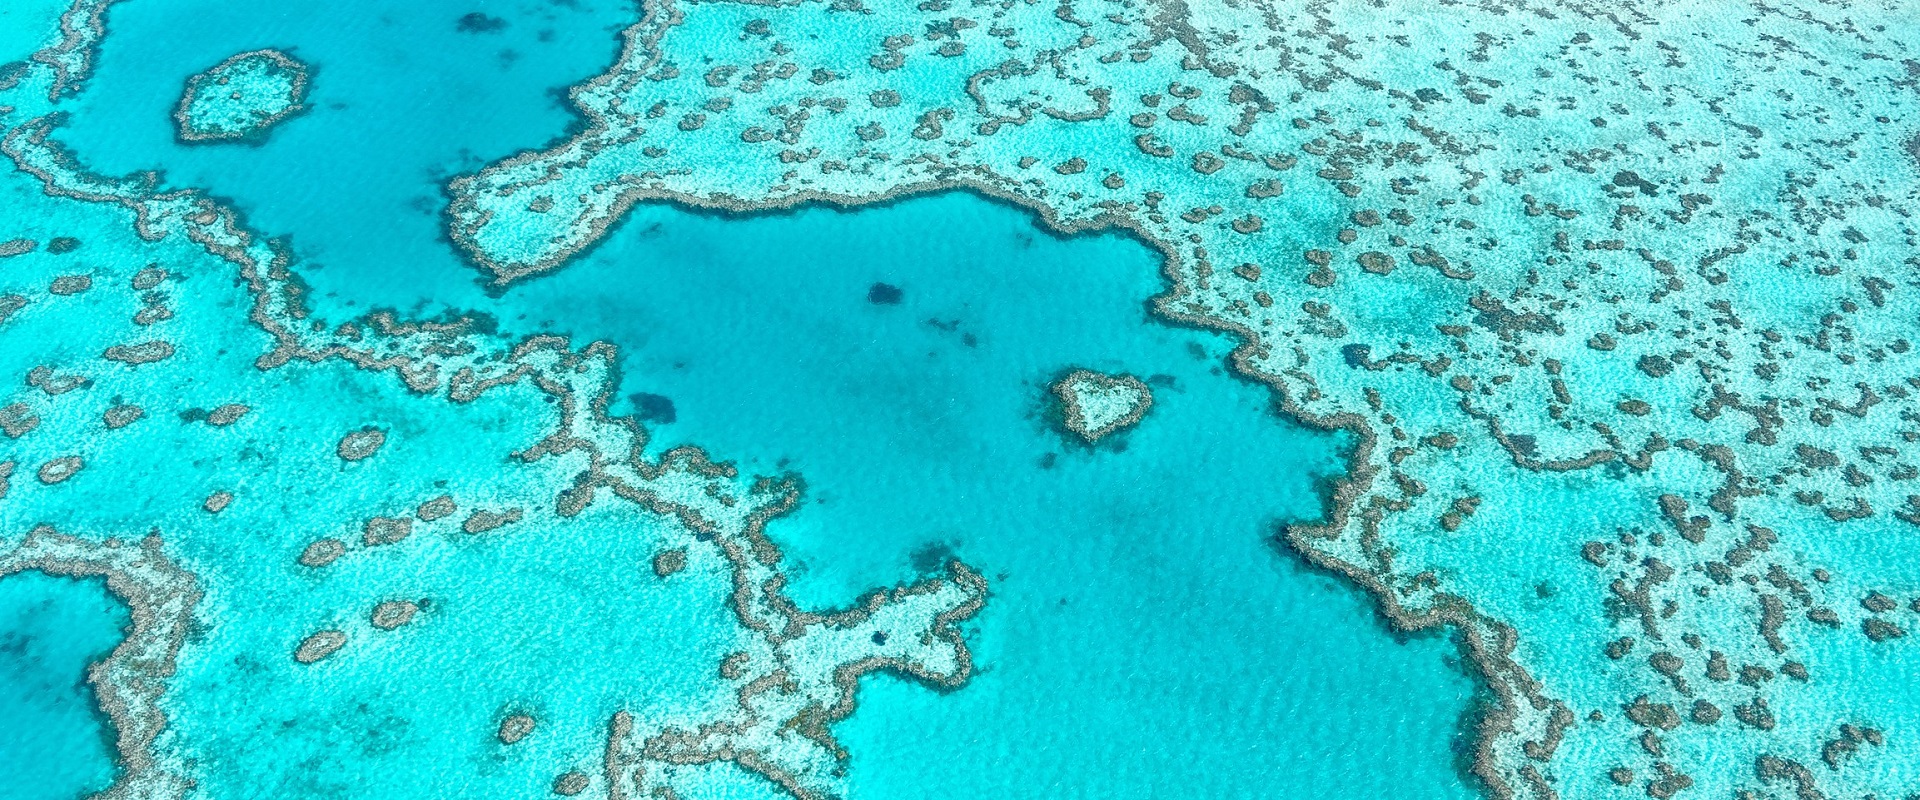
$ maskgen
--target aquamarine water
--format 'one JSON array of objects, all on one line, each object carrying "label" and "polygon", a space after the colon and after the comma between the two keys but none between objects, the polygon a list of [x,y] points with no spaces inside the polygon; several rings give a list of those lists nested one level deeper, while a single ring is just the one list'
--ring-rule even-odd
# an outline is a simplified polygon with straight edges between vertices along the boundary
[{"label": "aquamarine water", "polygon": [[[1411,784],[1434,796],[1465,796],[1453,744],[1473,691],[1438,637],[1399,641],[1369,621],[1366,600],[1294,561],[1275,538],[1282,523],[1322,513],[1315,486],[1338,469],[1336,439],[1281,420],[1264,390],[1225,374],[1226,341],[1152,320],[1144,300],[1162,287],[1153,251],[1117,235],[1063,239],[1038,228],[1024,211],[958,193],[853,214],[822,209],[747,220],[651,206],[574,271],[489,298],[436,237],[438,220],[409,196],[494,128],[448,129],[416,119],[385,121],[437,133],[366,159],[363,137],[428,88],[383,82],[388,94],[328,105],[325,82],[315,82],[315,109],[243,153],[184,145],[142,119],[139,98],[166,84],[161,63],[189,75],[205,54],[274,40],[322,66],[329,81],[354,67],[348,56],[316,58],[331,45],[389,71],[376,46],[346,49],[361,27],[311,25],[309,40],[276,39],[231,18],[203,29],[214,42],[166,41],[164,50],[107,50],[66,141],[78,156],[113,172],[166,163],[169,183],[203,185],[236,201],[255,225],[284,214],[303,270],[319,288],[314,308],[339,317],[373,305],[420,310],[447,303],[496,315],[507,330],[558,330],[623,346],[621,411],[642,393],[667,399],[671,417],[653,411],[655,453],[688,442],[731,456],[748,472],[798,471],[807,481],[807,505],[782,527],[796,601],[816,608],[939,566],[948,556],[987,566],[997,599],[973,633],[980,674],[965,705],[884,679],[844,734],[853,753],[901,736],[901,726],[938,724],[956,744],[907,757],[854,759],[846,791],[865,797],[910,796],[951,773],[972,775],[967,792],[1083,789],[1141,797],[1192,785],[1230,794],[1265,794],[1276,776],[1362,795]],[[347,712],[321,694],[275,710],[281,722],[225,722],[232,735],[273,725],[301,772],[265,781],[211,769],[231,786],[341,792],[348,777],[406,795],[409,782],[371,777],[402,751],[475,738],[429,728],[390,696]],[[1150,425],[1094,450],[1077,444],[1044,417],[1048,376],[1070,365],[1109,366],[1152,376],[1159,410]],[[527,668],[545,720],[567,706],[547,658]],[[394,41],[496,35],[447,33],[445,16],[425,14],[389,29]],[[136,42],[143,24],[169,28],[170,13],[208,13],[155,5],[144,19],[129,5],[114,24]],[[302,732],[369,726],[349,759]],[[1385,767],[1356,772],[1334,756],[1366,746]],[[577,540],[566,548],[594,561],[642,562]],[[493,84],[445,102],[480,106],[512,92]],[[638,657],[611,653],[589,661],[644,676]],[[876,281],[900,287],[902,302],[876,306],[867,296]],[[1222,475],[1217,494],[1190,491],[1195,471]],[[1235,653],[1239,669],[1207,669],[1202,653]],[[424,256],[409,272],[392,267],[408,240]],[[520,585],[520,605],[549,615],[551,602]],[[488,692],[505,709],[515,693],[499,674]],[[477,663],[504,666],[470,640],[460,647]],[[1325,666],[1358,661],[1375,667],[1348,678]],[[461,773],[442,765],[409,771],[444,781]],[[1323,744],[1273,747],[1307,729]],[[1421,699],[1390,707],[1369,701],[1387,692]],[[1265,673],[1286,662],[1299,675],[1279,682]],[[1218,736],[1243,743],[1197,757]],[[966,768],[984,755],[1003,764],[991,772]],[[1417,738],[1422,759],[1398,755]],[[1143,599],[1138,584],[1166,587]]]},{"label": "aquamarine water", "polygon": [[[562,87],[592,76],[618,49],[617,29],[630,20],[633,10],[620,2],[591,0],[556,4],[470,3],[127,3],[113,8],[116,31],[134,31],[103,48],[93,86],[78,98],[67,141],[109,175],[162,167],[173,185],[203,187],[232,201],[260,230],[291,236],[305,275],[322,298],[335,295],[354,314],[377,302],[402,306],[421,301],[427,313],[471,305],[474,276],[445,243],[439,220],[444,179],[556,135],[573,119],[556,95]],[[233,53],[267,46],[283,48],[318,67],[307,100],[312,110],[276,129],[271,138],[253,147],[205,147],[180,144],[167,114],[189,76]],[[462,30],[461,19],[477,13],[504,25]]]},{"label": "aquamarine water", "polygon": [[[1911,11],[1897,4],[1535,5],[1066,3],[290,3],[77,0],[0,7],[0,374],[0,591],[4,641],[23,643],[10,784],[32,797],[846,797],[1903,796],[1919,784],[1913,648],[1920,575],[1904,544],[1920,513],[1911,451],[1915,146]],[[303,108],[232,144],[182,139],[173,112],[225,60],[269,48],[310,67]],[[1143,379],[1152,409],[1094,443],[1071,431],[1053,384],[1075,370]]]},{"label": "aquamarine water", "polygon": [[0,635],[0,716],[9,721],[0,735],[0,772],[10,776],[10,797],[63,800],[105,790],[114,781],[113,746],[92,692],[85,683],[88,666],[106,657],[120,639],[128,622],[126,609],[115,603],[100,581],[51,576],[37,572],[23,572],[0,579],[0,615],[6,633]]},{"label": "aquamarine water", "polygon": [[[988,571],[995,597],[976,625],[980,677],[949,697],[902,690],[867,702],[848,724],[849,797],[912,797],[932,783],[974,795],[1152,796],[1180,790],[1239,796],[1274,795],[1276,774],[1307,791],[1363,796],[1416,785],[1423,796],[1466,796],[1450,747],[1472,687],[1443,663],[1449,649],[1440,637],[1399,643],[1372,622],[1365,600],[1299,564],[1273,540],[1281,524],[1321,513],[1314,486],[1337,470],[1337,441],[1278,419],[1266,392],[1224,374],[1225,340],[1153,322],[1141,300],[1160,286],[1152,253],[1118,235],[1062,239],[1036,229],[1026,214],[962,193],[850,213],[820,209],[745,221],[648,208],[571,271],[507,292],[506,307],[574,315],[610,341],[633,342],[623,385],[672,399],[675,421],[657,427],[659,448],[692,441],[738,455],[747,470],[797,469],[812,499],[784,528],[796,599],[823,604],[953,554]],[[1117,440],[1088,449],[1044,418],[1048,379],[1066,364],[1151,375],[1157,402],[1152,416]],[[592,306],[561,304],[598,286],[633,286]],[[866,296],[874,281],[901,288],[899,305],[874,305]],[[1334,756],[1358,750],[1381,769],[1353,771]],[[1371,669],[1341,676],[1320,665],[1357,663]],[[1371,697],[1420,696],[1419,704],[1375,704]],[[886,742],[924,741],[902,753]],[[1416,740],[1421,759],[1399,756]]]}]

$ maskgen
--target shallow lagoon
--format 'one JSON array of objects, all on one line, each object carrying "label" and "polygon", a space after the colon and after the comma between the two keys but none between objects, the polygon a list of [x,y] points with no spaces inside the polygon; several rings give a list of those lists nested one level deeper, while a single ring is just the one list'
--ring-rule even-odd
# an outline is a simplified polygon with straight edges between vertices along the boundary
[{"label": "shallow lagoon", "polygon": [[[846,731],[852,796],[1157,796],[1184,790],[1223,796],[1373,796],[1418,786],[1417,796],[1467,796],[1451,767],[1450,741],[1473,688],[1445,663],[1453,646],[1437,637],[1396,644],[1356,590],[1309,571],[1270,539],[1281,523],[1319,514],[1314,482],[1338,470],[1336,440],[1279,419],[1265,390],[1224,374],[1227,339],[1152,321],[1145,300],[1161,288],[1155,253],[1118,235],[1063,239],[1043,232],[1021,211],[958,192],[850,213],[815,207],[790,214],[734,219],[650,207],[568,271],[509,290],[500,306],[564,319],[567,328],[619,341],[627,350],[627,388],[671,398],[676,422],[658,427],[657,447],[694,441],[753,470],[795,469],[807,479],[811,503],[771,530],[800,568],[794,592],[802,602],[827,600],[891,581],[951,550],[993,579],[994,596],[976,626],[981,674],[967,688],[942,697],[888,680],[872,681]],[[1148,377],[1156,405],[1137,427],[1088,449],[1046,417],[1047,382],[1073,365]],[[869,302],[873,282],[900,287],[897,306]]]},{"label": "shallow lagoon", "polygon": [[[618,51],[618,30],[632,20],[633,7],[617,0],[557,3],[461,2],[382,3],[360,0],[337,2],[235,3],[191,1],[116,4],[94,76],[73,102],[72,119],[60,137],[104,175],[161,168],[171,185],[203,187],[235,204],[257,230],[290,236],[318,293],[341,292],[343,302],[392,302],[411,293],[435,298],[433,308],[458,307],[474,292],[474,278],[444,241],[438,224],[443,179],[557,135],[573,120],[558,92],[602,70]],[[195,145],[179,143],[170,115],[189,77],[238,52],[276,47],[311,65],[308,111],[278,126],[258,145]]]},{"label": "shallow lagoon", "polygon": [[105,716],[97,711],[94,691],[85,683],[87,666],[103,658],[116,645],[129,622],[127,610],[108,593],[102,579],[67,579],[31,571],[0,577],[0,720],[0,774],[6,775],[6,796],[27,800],[64,800],[103,790],[114,780],[113,750]]},{"label": "shallow lagoon", "polygon": [[[956,795],[1146,797],[1191,790],[1222,796],[1468,796],[1451,752],[1473,689],[1443,638],[1395,642],[1357,590],[1311,571],[1271,542],[1281,523],[1319,515],[1315,483],[1338,471],[1339,441],[1279,419],[1265,390],[1224,374],[1227,339],[1151,320],[1146,300],[1163,289],[1154,252],[1117,234],[1063,239],[1039,229],[1025,212],[959,193],[855,212],[821,208],[738,219],[659,206],[637,209],[614,236],[563,272],[489,296],[440,238],[438,179],[560,132],[566,120],[547,89],[597,70],[610,53],[621,8],[487,8],[505,27],[462,34],[455,22],[474,8],[431,3],[382,14],[294,9],[299,25],[257,9],[127,4],[66,141],[103,172],[164,166],[172,184],[204,186],[233,200],[267,234],[291,234],[322,315],[337,318],[380,305],[427,313],[447,306],[485,310],[511,332],[549,330],[620,344],[626,372],[620,411],[644,410],[657,432],[652,450],[692,442],[755,473],[795,470],[808,481],[808,504],[770,530],[796,568],[795,599],[816,606],[929,569],[949,552],[983,569],[995,593],[972,638],[982,671],[968,688],[941,696],[885,678],[866,682],[861,710],[839,730],[852,755],[849,790],[856,799]],[[162,101],[190,72],[242,48],[283,45],[315,65],[314,113],[290,122],[259,147],[185,148],[170,139]],[[1075,365],[1150,378],[1156,407],[1137,428],[1088,449],[1048,420],[1046,382]],[[151,35],[186,12],[225,15],[180,37]],[[899,288],[898,303],[871,302],[876,282]]]}]

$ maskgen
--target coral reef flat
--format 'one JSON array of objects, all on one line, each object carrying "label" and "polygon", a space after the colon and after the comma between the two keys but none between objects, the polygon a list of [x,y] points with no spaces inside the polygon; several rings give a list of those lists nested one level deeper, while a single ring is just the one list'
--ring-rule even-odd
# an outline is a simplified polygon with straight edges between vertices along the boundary
[{"label": "coral reef flat", "polygon": [[[1222,365],[1230,340],[1154,321],[1141,300],[1162,287],[1154,252],[1120,235],[1050,236],[1023,211],[967,193],[948,193],[850,212],[823,208],[739,219],[647,206],[571,269],[508,289],[497,307],[558,315],[592,286],[631,286],[571,315],[611,341],[646,342],[626,356],[624,391],[672,397],[678,420],[656,427],[656,448],[697,441],[735,455],[744,470],[793,469],[806,478],[809,499],[785,524],[781,548],[796,565],[790,589],[801,602],[822,602],[953,556],[982,568],[994,590],[976,625],[977,677],[959,692],[921,697],[881,680],[863,689],[863,706],[846,723],[847,797],[895,798],[937,781],[959,794],[1030,796],[1039,785],[1060,796],[1150,797],[1194,786],[1225,796],[1376,795],[1400,786],[1432,798],[1472,796],[1454,767],[1452,744],[1475,687],[1448,659],[1456,649],[1442,636],[1400,642],[1376,622],[1364,598],[1274,544],[1281,523],[1320,515],[1316,481],[1338,474],[1340,439],[1281,420],[1264,388],[1232,377]],[[1064,363],[1087,364],[1152,380],[1157,399],[1148,423],[1093,450],[1065,437],[1048,418],[1048,386]],[[873,306],[865,291],[876,280],[902,289],[899,305]],[[1325,754],[1357,752],[1375,767],[1356,772]],[[1246,742],[1242,750],[1200,746],[1216,737]],[[902,740],[927,740],[904,754]]]},{"label": "coral reef flat", "polygon": [[1153,406],[1152,388],[1133,375],[1114,376],[1083,369],[1076,369],[1068,372],[1051,384],[1050,389],[1061,405],[1061,424],[1069,432],[1091,444],[1138,423]]},{"label": "coral reef flat", "polygon": [[1920,788],[1920,576],[1915,291],[1920,285],[1920,13],[1892,0],[1750,2],[1074,0],[639,0],[219,3],[212,0],[25,0],[0,8],[0,709],[0,795],[135,800],[343,797],[839,798],[980,797],[1894,798]]},{"label": "coral reef flat", "polygon": [[[298,2],[261,4],[169,0],[161,3],[124,2],[111,7],[115,36],[103,46],[87,91],[74,95],[62,141],[87,157],[91,169],[113,175],[163,167],[171,185],[205,188],[243,211],[252,226],[287,238],[318,303],[335,294],[355,317],[377,304],[412,310],[417,302],[424,317],[473,305],[473,273],[444,241],[444,180],[553,137],[575,119],[555,91],[599,72],[618,51],[618,30],[637,13],[629,3],[601,0],[519,6],[507,3]],[[253,146],[191,146],[178,141],[170,115],[182,85],[205,66],[264,43],[292,49],[317,70],[304,115]],[[463,33],[458,20],[475,10],[509,23],[494,32]]]},{"label": "coral reef flat", "polygon": [[259,141],[285,119],[307,110],[304,103],[310,78],[308,66],[287,53],[271,49],[236,54],[189,78],[174,113],[178,139],[190,143]]}]

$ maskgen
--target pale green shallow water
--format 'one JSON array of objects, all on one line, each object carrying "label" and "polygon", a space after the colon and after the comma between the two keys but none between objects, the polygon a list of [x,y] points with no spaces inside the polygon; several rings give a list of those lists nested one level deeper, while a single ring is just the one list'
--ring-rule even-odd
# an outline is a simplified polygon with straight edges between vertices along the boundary
[{"label": "pale green shallow water", "polygon": [[[0,766],[23,796],[203,797],[626,797],[665,787],[692,797],[1314,797],[1905,796],[1920,758],[1911,637],[1920,609],[1912,448],[1915,149],[1908,10],[1895,5],[1580,9],[1178,6],[802,5],[559,3],[115,3],[94,54],[82,1],[66,22],[80,48],[51,48],[59,7],[0,8],[0,64],[40,54],[0,75],[9,168],[0,186],[0,368],[0,544],[0,631],[13,711]],[[172,115],[190,78],[231,56],[265,47],[312,68],[305,110],[225,145],[182,141]],[[1048,384],[1076,367],[1146,380],[1154,407],[1139,423],[1088,447],[1063,429]],[[76,678],[125,635],[129,646],[110,718]],[[399,543],[362,542],[372,517],[413,519]],[[231,129],[280,109],[196,104]],[[385,443],[349,458],[343,437],[374,429]],[[405,601],[415,616],[389,631],[376,610]],[[1107,230],[1066,236],[1040,220],[1090,221]],[[537,721],[524,741],[498,735],[517,714]],[[1328,529],[1337,481],[1361,479]],[[117,580],[51,578],[46,562]],[[444,494],[459,510],[441,520],[420,504]],[[98,179],[153,168],[157,185]],[[738,469],[709,471],[687,446]]]}]

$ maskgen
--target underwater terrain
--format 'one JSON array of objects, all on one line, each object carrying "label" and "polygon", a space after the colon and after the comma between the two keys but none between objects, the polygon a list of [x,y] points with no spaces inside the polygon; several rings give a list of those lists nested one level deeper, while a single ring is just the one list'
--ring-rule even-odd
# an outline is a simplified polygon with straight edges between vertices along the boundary
[{"label": "underwater terrain", "polygon": [[0,565],[0,796],[28,798],[1090,798],[1920,798],[1920,456],[1920,231],[1920,9],[1898,2],[926,0],[11,1],[0,12]]}]

